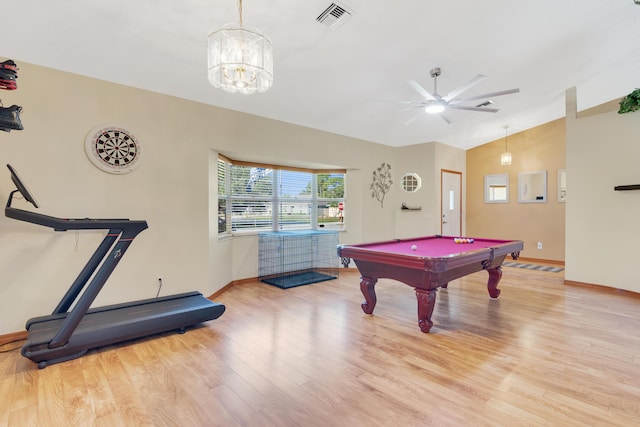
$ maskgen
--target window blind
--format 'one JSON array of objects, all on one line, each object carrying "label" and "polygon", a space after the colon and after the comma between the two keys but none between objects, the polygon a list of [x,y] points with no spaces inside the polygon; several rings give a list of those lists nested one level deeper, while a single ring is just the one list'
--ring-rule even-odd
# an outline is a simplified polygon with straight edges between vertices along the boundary
[{"label": "window blind", "polygon": [[344,188],[345,172],[340,170],[320,171],[300,168],[236,161],[220,156],[218,163],[218,233],[229,233],[245,231],[306,229],[325,228],[340,229],[344,227],[344,210],[340,210],[339,206],[344,207]]}]

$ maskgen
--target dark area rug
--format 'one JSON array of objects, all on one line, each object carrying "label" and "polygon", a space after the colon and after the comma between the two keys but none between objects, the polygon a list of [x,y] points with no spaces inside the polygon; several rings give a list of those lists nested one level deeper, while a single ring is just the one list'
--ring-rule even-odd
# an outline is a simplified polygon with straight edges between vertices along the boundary
[{"label": "dark area rug", "polygon": [[261,281],[284,289],[330,280],[335,279],[336,276],[329,275],[316,272],[305,272],[301,273],[283,276],[261,279]]},{"label": "dark area rug", "polygon": [[555,272],[556,273],[561,272],[565,269],[561,267],[555,267],[524,263],[512,262],[503,262],[502,266],[518,268],[522,268],[541,271]]}]

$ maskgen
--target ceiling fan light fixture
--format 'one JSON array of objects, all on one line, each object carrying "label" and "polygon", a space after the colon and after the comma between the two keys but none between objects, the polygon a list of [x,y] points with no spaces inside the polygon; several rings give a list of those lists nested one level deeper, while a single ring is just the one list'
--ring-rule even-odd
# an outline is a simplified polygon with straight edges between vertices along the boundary
[{"label": "ceiling fan light fixture", "polygon": [[444,105],[438,103],[434,103],[426,106],[425,109],[426,112],[431,114],[435,114],[443,112],[445,108]]},{"label": "ceiling fan light fixture", "polygon": [[[519,92],[517,88],[468,97],[461,97],[462,94],[470,89],[486,78],[486,76],[480,74],[475,77],[465,84],[451,91],[446,96],[439,96],[437,89],[437,79],[441,74],[441,68],[434,68],[430,72],[434,85],[433,92],[427,91],[418,83],[414,80],[408,80],[407,83],[422,96],[423,100],[415,102],[411,101],[405,101],[402,103],[413,105],[407,109],[424,109],[426,113],[433,114],[442,113],[445,109],[474,111],[488,113],[496,113],[500,110],[496,108],[486,108],[495,103],[490,98],[492,97],[501,96]],[[452,123],[443,115],[439,116],[448,124]],[[465,104],[472,101],[477,101],[472,105]]]}]

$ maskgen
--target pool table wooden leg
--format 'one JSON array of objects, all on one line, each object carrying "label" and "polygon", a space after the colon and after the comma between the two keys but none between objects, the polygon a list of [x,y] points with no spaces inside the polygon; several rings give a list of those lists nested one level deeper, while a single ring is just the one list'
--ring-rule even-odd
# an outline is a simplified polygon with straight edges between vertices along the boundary
[{"label": "pool table wooden leg", "polygon": [[361,305],[363,311],[367,314],[372,314],[375,307],[377,301],[377,297],[375,291],[375,285],[378,279],[366,277],[361,277],[360,288],[365,300]]},{"label": "pool table wooden leg", "polygon": [[415,288],[418,306],[418,321],[420,329],[424,333],[428,333],[433,324],[431,320],[432,314],[434,310],[437,289],[424,290],[424,289]]},{"label": "pool table wooden leg", "polygon": [[501,279],[502,275],[502,270],[500,266],[488,269],[489,279],[487,285],[487,289],[489,294],[491,298],[498,298],[501,292],[501,290],[497,288],[498,284]]}]

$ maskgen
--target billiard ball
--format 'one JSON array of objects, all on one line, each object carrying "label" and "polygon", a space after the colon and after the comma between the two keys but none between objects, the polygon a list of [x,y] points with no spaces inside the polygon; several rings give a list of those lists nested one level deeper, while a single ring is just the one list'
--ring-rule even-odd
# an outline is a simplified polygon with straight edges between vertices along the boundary
[{"label": "billiard ball", "polygon": [[416,245],[412,245],[411,248],[411,250],[415,251],[417,250],[417,246]]}]

